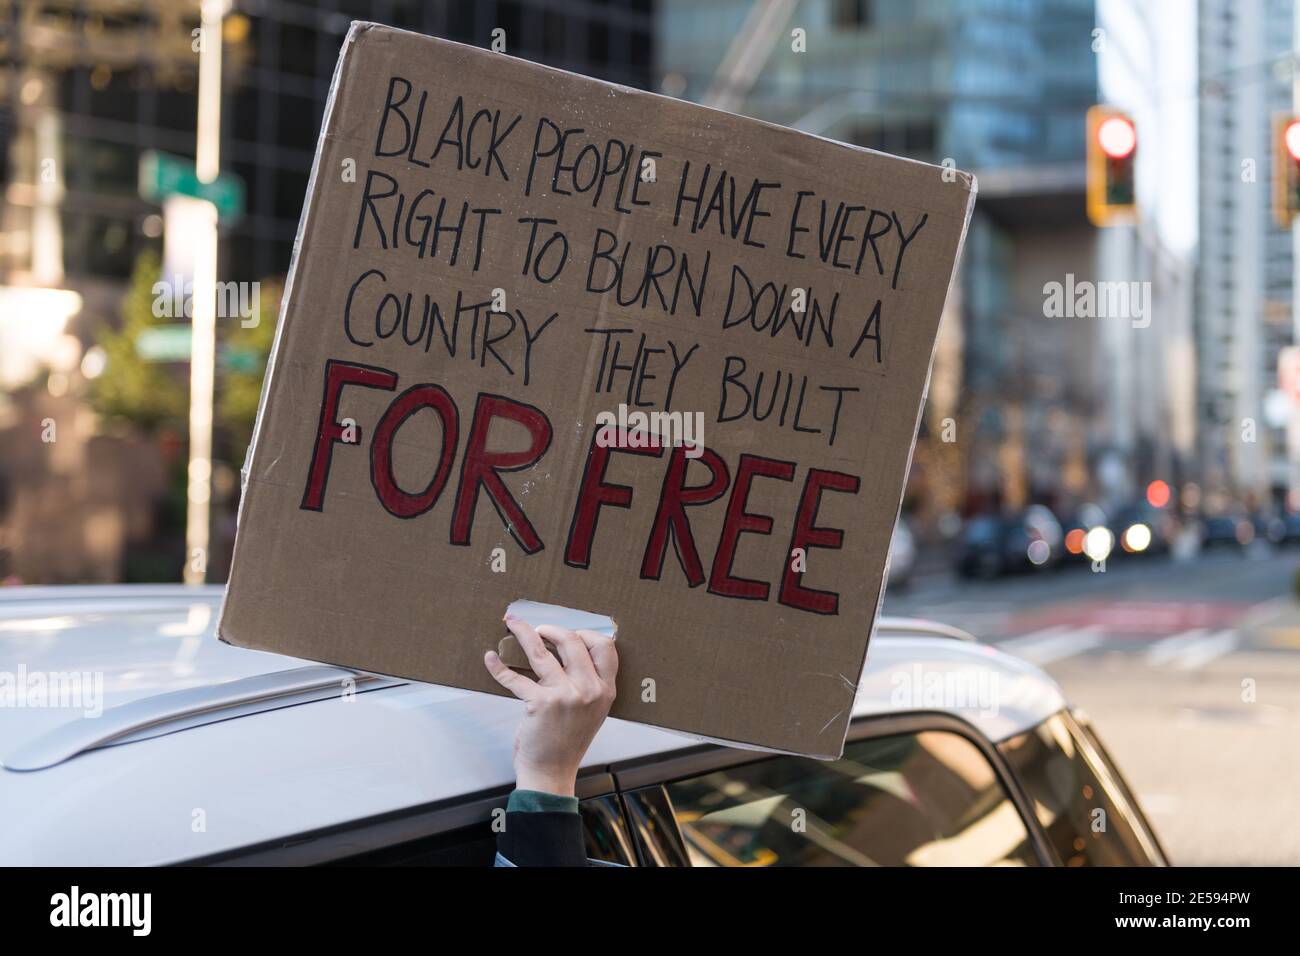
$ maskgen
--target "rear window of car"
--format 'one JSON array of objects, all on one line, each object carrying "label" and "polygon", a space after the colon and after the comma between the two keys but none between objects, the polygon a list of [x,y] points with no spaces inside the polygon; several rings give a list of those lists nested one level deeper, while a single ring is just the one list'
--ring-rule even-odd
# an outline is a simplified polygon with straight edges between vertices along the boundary
[{"label": "rear window of car", "polygon": [[999,747],[1033,805],[1053,851],[1064,866],[1138,866],[1161,865],[1165,862],[1137,807],[1130,801],[1114,769],[1092,743],[1078,723],[1067,713],[1061,711],[1032,730],[1004,741]]}]

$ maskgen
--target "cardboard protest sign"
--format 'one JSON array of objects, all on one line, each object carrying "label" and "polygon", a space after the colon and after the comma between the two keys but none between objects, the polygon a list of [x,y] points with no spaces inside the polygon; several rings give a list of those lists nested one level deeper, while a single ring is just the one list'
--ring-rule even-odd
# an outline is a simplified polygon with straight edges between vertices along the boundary
[{"label": "cardboard protest sign", "polygon": [[440,40],[359,22],[348,34],[333,83],[247,470],[234,560],[219,633],[228,643],[499,694],[481,658],[506,633],[501,618],[511,600],[529,599],[612,616],[621,659],[615,716],[745,744],[822,756],[839,755],[875,615],[941,313],[975,194],[970,175],[888,156]]}]

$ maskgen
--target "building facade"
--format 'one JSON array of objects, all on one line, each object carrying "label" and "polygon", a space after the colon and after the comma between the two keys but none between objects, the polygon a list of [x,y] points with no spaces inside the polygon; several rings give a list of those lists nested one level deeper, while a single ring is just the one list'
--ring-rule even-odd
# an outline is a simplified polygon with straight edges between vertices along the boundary
[{"label": "building facade", "polygon": [[1042,501],[1062,505],[1092,492],[1098,337],[1095,325],[1044,318],[1043,285],[1072,273],[1087,279],[1097,269],[1095,233],[1084,217],[1085,110],[1097,100],[1097,61],[1091,46],[1095,15],[1092,0],[808,0],[784,5],[786,15],[768,32],[763,69],[752,77],[730,67],[729,45],[749,41],[757,23],[746,19],[751,5],[740,0],[662,0],[657,47],[663,91],[707,102],[720,91],[728,108],[848,142],[976,172],[980,190],[963,260],[961,280],[942,324],[926,413],[908,491],[925,509],[970,512]]},{"label": "building facade", "polygon": [[1287,482],[1284,422],[1276,409],[1278,351],[1292,340],[1292,233],[1275,222],[1271,211],[1272,141],[1274,117],[1292,111],[1292,68],[1293,4],[1288,0],[1200,0],[1198,9],[1199,263],[1196,298],[1199,453],[1207,493],[1264,501],[1284,494]]},{"label": "building facade", "polygon": [[[0,275],[31,272],[39,244],[31,244],[44,159],[55,159],[57,221],[64,267],[72,278],[121,280],[141,249],[157,243],[156,206],[138,198],[139,155],[148,148],[193,157],[196,119],[198,0],[0,0],[0,127],[9,184],[0,257]],[[254,280],[286,271],[331,78],[343,37],[352,19],[370,20],[487,47],[499,36],[507,53],[642,88],[650,82],[653,32],[651,0],[585,0],[561,4],[540,0],[481,0],[472,4],[442,0],[233,0],[223,28],[222,166],[242,179],[248,192],[245,215],[223,227],[222,278]]]}]

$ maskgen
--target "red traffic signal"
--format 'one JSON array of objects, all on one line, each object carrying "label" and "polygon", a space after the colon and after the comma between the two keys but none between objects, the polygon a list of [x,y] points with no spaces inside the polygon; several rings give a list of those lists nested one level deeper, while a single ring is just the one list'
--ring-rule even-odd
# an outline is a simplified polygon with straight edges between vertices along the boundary
[{"label": "red traffic signal", "polygon": [[1130,222],[1136,218],[1135,177],[1138,136],[1135,123],[1128,115],[1100,104],[1089,109],[1087,116],[1087,210],[1090,221],[1099,228],[1118,222]]},{"label": "red traffic signal", "polygon": [[1272,153],[1273,177],[1273,189],[1272,193],[1274,216],[1279,225],[1286,229],[1300,213],[1300,116],[1281,115],[1274,119],[1274,141]]},{"label": "red traffic signal", "polygon": [[1294,119],[1285,124],[1282,138],[1284,147],[1292,159],[1300,161],[1300,119]]},{"label": "red traffic signal", "polygon": [[[1135,151],[1137,143],[1136,129],[1133,123],[1126,116],[1112,115],[1104,119],[1097,127],[1097,142],[1102,151],[1112,159],[1124,159]],[[1300,145],[1300,135],[1296,138]]]}]

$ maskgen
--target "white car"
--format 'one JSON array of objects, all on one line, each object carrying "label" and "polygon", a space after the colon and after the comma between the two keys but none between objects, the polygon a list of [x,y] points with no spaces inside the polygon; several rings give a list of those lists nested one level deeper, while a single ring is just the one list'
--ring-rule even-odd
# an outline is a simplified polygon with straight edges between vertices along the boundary
[{"label": "white car", "polygon": [[[361,673],[221,644],[213,635],[222,590],[163,587],[12,588],[0,599],[0,865],[269,864],[492,864],[492,810],[503,806],[512,784],[511,749],[521,704],[511,699]],[[718,746],[647,726],[609,719],[592,746],[578,786],[590,857],[642,866],[1164,864],[1165,856],[1133,796],[1087,725],[1043,672],[940,624],[882,618],[861,681],[844,756],[832,762]],[[1098,807],[1110,822],[1101,834],[1090,825]]]}]

